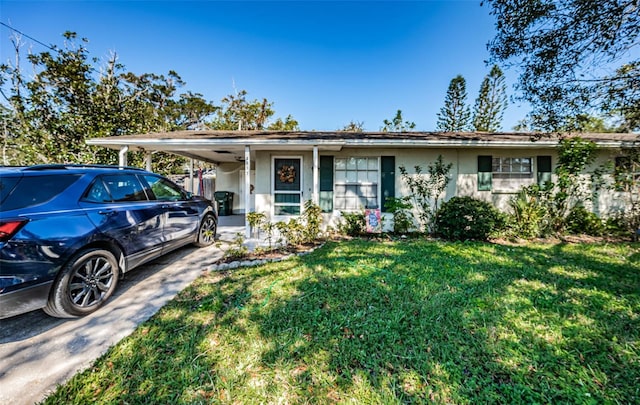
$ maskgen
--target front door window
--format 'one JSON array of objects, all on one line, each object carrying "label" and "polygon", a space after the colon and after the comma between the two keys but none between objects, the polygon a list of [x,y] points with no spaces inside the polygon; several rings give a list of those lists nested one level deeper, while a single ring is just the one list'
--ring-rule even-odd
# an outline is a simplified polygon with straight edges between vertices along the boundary
[{"label": "front door window", "polygon": [[274,158],[273,183],[274,209],[274,215],[278,216],[287,215],[300,215],[301,211],[302,189],[302,171],[301,158]]}]

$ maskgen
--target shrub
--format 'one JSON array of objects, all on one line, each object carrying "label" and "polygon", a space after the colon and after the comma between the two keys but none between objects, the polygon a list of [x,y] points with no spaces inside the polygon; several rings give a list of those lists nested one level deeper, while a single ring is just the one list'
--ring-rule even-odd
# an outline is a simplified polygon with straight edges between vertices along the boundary
[{"label": "shrub", "polygon": [[262,212],[249,212],[247,215],[247,220],[250,226],[251,234],[255,236],[256,233],[261,229],[261,225],[266,221],[266,214]]},{"label": "shrub", "polygon": [[446,189],[451,179],[450,174],[453,163],[445,164],[442,155],[439,155],[435,162],[428,165],[428,176],[422,176],[422,167],[418,165],[414,166],[415,171],[415,175],[410,175],[404,165],[398,166],[403,180],[411,192],[410,197],[413,201],[418,214],[418,220],[426,232],[432,233],[438,210],[439,201]]},{"label": "shrub", "polygon": [[497,210],[494,206],[487,202],[468,197],[454,197],[442,204],[441,208],[438,210],[435,225],[436,235],[452,240],[486,240],[489,236],[491,232],[501,229],[505,224],[504,215]]},{"label": "shrub", "polygon": [[565,224],[566,228],[570,233],[577,234],[583,234],[595,236],[601,236],[604,232],[604,226],[600,218],[594,213],[589,211],[582,206],[576,206],[571,210],[569,214],[565,219]]},{"label": "shrub", "polygon": [[385,202],[385,207],[393,216],[393,231],[396,233],[406,233],[414,227],[413,215],[410,210],[413,207],[410,201],[410,197],[396,198],[392,197],[388,197]]},{"label": "shrub", "polygon": [[305,228],[303,224],[296,218],[291,218],[288,222],[280,221],[276,223],[276,227],[284,240],[283,242],[287,245],[298,245],[304,242],[304,235]]},{"label": "shrub", "polygon": [[302,216],[305,226],[302,235],[302,242],[306,243],[310,243],[318,239],[320,235],[322,219],[322,212],[320,207],[311,200],[307,200],[304,205],[304,211]]},{"label": "shrub", "polygon": [[340,211],[343,219],[337,226],[339,232],[346,235],[353,236],[357,236],[365,233],[366,227],[366,223],[364,211],[356,212],[350,212]]},{"label": "shrub", "polygon": [[535,186],[523,188],[517,195],[509,200],[509,205],[511,209],[511,214],[509,218],[509,232],[511,235],[526,239],[542,236],[547,229],[546,222],[546,210],[544,204],[541,203],[539,193],[540,195],[539,186]]}]

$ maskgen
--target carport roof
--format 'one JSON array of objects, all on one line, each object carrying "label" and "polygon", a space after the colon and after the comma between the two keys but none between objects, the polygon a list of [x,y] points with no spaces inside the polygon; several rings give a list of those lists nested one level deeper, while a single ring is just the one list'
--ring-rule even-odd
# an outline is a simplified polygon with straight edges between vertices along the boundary
[{"label": "carport roof", "polygon": [[[200,160],[218,163],[243,161],[245,146],[249,146],[251,151],[262,150],[292,151],[309,150],[316,145],[320,151],[337,151],[345,147],[414,148],[521,148],[529,149],[552,148],[557,146],[559,134],[502,132],[498,133],[471,132],[370,132],[321,131],[230,131],[190,130],[88,139],[86,144],[118,149],[128,146],[129,150],[164,151]],[[562,136],[579,136],[584,139],[593,141],[601,147],[614,148],[629,146],[640,139],[640,134],[592,133],[562,134]]]}]

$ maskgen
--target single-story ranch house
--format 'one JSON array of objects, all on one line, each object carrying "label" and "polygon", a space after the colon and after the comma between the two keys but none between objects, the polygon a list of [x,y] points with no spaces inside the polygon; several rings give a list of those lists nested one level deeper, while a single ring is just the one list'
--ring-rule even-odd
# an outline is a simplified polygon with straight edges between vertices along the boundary
[{"label": "single-story ranch house", "polygon": [[[326,224],[335,223],[343,210],[380,209],[384,215],[384,198],[406,196],[409,190],[401,177],[398,167],[403,166],[412,174],[417,164],[427,173],[427,167],[441,155],[445,164],[452,163],[451,180],[443,198],[447,200],[453,196],[470,196],[491,202],[500,209],[506,209],[508,200],[523,186],[550,179],[557,161],[558,136],[544,134],[535,142],[530,133],[350,132],[336,131],[330,132],[216,131],[202,130],[147,134],[88,139],[88,144],[120,150],[120,165],[127,165],[127,151],[146,151],[147,169],[151,167],[152,152],[163,151],[216,165],[216,189],[234,193],[232,213],[264,212],[271,221],[287,220],[300,214],[305,200],[311,199],[322,207]],[[639,139],[639,134],[583,133],[577,135],[598,145],[597,159],[592,168],[619,157],[623,148],[633,147]],[[592,208],[597,214],[604,216],[624,208],[616,191],[602,192]],[[246,224],[246,233],[249,238],[249,228]],[[391,220],[383,221],[387,227]]]}]

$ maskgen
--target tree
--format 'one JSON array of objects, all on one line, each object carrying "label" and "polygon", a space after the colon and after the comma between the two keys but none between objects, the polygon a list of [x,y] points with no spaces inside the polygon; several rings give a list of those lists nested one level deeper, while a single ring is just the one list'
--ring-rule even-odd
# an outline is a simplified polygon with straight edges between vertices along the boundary
[{"label": "tree", "polygon": [[263,130],[267,121],[274,113],[271,102],[266,99],[249,101],[246,98],[247,94],[247,90],[242,90],[236,94],[231,94],[225,97],[221,100],[222,106],[217,112],[216,118],[207,125],[214,130]]},{"label": "tree", "polygon": [[289,114],[284,121],[280,118],[279,118],[273,123],[269,125],[267,129],[271,131],[295,131],[299,130],[299,123]]},{"label": "tree", "polygon": [[445,164],[442,155],[439,155],[435,162],[428,164],[428,176],[422,175],[422,167],[418,165],[414,166],[415,174],[411,175],[403,164],[399,168],[401,177],[411,192],[410,195],[417,212],[418,221],[423,229],[430,233],[434,230],[433,225],[437,218],[438,206],[439,202],[446,190],[451,179],[450,172],[453,165],[452,163]]},{"label": "tree", "polygon": [[261,130],[265,129],[276,131],[291,131],[299,129],[299,124],[290,114],[283,121],[280,117],[273,124],[267,124],[274,114],[273,103],[264,98],[261,100],[255,99],[252,101],[247,100],[248,91],[242,90],[234,94],[228,95],[221,100],[223,106],[217,111],[215,119],[208,124],[208,127],[217,130]]},{"label": "tree", "polygon": [[502,117],[507,105],[506,87],[504,75],[500,68],[495,64],[489,73],[484,79],[481,85],[478,97],[476,100],[474,108],[473,125],[475,131],[493,132],[498,131],[501,127]]},{"label": "tree", "polygon": [[450,81],[445,99],[445,103],[438,114],[437,130],[445,132],[457,132],[469,130],[470,125],[471,113],[469,108],[466,104],[467,93],[466,92],[466,80],[460,74]]},{"label": "tree", "polygon": [[[83,44],[89,41],[82,39],[76,45],[77,35],[72,32],[65,32],[65,49],[53,46],[47,51],[26,57],[35,73],[32,79],[27,79],[18,63],[0,65],[0,87],[4,98],[1,117],[3,132],[3,163],[25,165],[41,163],[117,163],[117,155],[114,151],[86,145],[86,138],[186,129],[200,125],[217,107],[203,99],[201,95],[190,93],[177,96],[177,89],[185,84],[176,72],[170,71],[167,76],[152,74],[137,75],[124,71],[124,66],[118,62],[114,53],[103,67],[96,67]],[[154,170],[165,173],[181,169],[184,158],[159,153],[154,159]],[[130,160],[134,164],[140,163],[143,158],[141,154],[133,153]],[[21,60],[19,41],[14,41],[17,62]]]},{"label": "tree", "polygon": [[621,121],[618,132],[631,132],[635,130],[640,130],[640,61],[636,61],[624,65],[616,70],[616,77],[610,77],[611,81],[602,86],[605,94],[603,108],[605,111],[616,112],[621,117]]},{"label": "tree", "polygon": [[530,103],[532,107],[531,118],[536,128],[549,131],[578,129],[576,117],[582,114],[598,114],[601,110],[621,118],[625,129],[640,129],[640,58],[631,49],[640,45],[640,11],[636,0],[487,0],[496,19],[496,36],[489,42],[488,47],[494,61],[518,67],[521,72],[518,83],[521,99]]},{"label": "tree", "polygon": [[390,121],[388,119],[383,120],[384,126],[380,129],[384,132],[406,132],[410,130],[415,128],[415,122],[403,121],[402,112],[401,110],[397,110],[396,116]]},{"label": "tree", "polygon": [[[352,120],[346,125],[340,129],[338,130],[340,131],[353,132],[363,132],[364,128],[364,122],[358,121],[354,121]],[[386,120],[385,123],[386,125]]]}]

